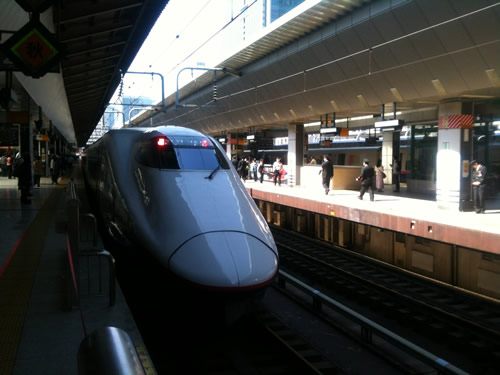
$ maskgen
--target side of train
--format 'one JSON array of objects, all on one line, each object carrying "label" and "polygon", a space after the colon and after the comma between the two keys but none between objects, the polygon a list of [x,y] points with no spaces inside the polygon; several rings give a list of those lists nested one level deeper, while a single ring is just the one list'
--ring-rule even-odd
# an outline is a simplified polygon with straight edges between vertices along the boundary
[{"label": "side of train", "polygon": [[223,292],[260,289],[269,284],[276,274],[278,265],[278,252],[266,221],[247,192],[220,146],[212,138],[191,129],[174,126],[163,126],[156,128],[135,128],[111,130],[98,141],[86,150],[83,165],[86,182],[103,223],[114,239],[138,251],[145,251],[163,269],[188,284]]}]

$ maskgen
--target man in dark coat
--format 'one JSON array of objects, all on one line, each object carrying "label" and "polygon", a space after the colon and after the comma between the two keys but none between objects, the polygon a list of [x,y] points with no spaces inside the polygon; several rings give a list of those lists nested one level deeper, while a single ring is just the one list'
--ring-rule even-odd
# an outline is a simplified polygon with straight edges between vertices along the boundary
[{"label": "man in dark coat", "polygon": [[322,168],[320,173],[322,174],[322,184],[325,191],[325,195],[328,195],[330,188],[329,190],[330,185],[330,181],[333,176],[333,164],[330,159],[327,155],[324,155],[323,160],[321,167]]},{"label": "man in dark coat", "polygon": [[361,186],[359,198],[361,201],[365,192],[369,189],[370,191],[370,200],[374,202],[375,178],[375,173],[374,168],[369,165],[369,161],[365,158],[363,162],[363,167],[361,173],[361,175],[356,178],[357,181],[361,181]]},{"label": "man in dark coat", "polygon": [[475,160],[471,161],[472,173],[472,179],[473,197],[475,212],[478,213],[484,213],[485,211],[484,193],[485,187],[485,179],[487,171],[486,167],[480,163]]},{"label": "man in dark coat", "polygon": [[32,169],[30,157],[29,153],[23,153],[21,157],[17,158],[15,162],[15,174],[18,178],[18,188],[21,193],[20,201],[24,204],[28,204],[32,202],[29,198],[31,190],[32,184]]}]

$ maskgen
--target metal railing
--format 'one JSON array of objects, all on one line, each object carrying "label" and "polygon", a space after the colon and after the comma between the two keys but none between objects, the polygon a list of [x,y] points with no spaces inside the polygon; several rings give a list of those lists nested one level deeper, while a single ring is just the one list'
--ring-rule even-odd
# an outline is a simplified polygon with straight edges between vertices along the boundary
[{"label": "metal railing", "polygon": [[[86,293],[90,295],[93,288],[93,280],[97,278],[97,292],[102,294],[104,289],[104,281],[102,262],[104,260],[106,267],[108,279],[109,302],[109,306],[114,306],[116,298],[115,261],[111,254],[106,250],[97,248],[97,225],[95,217],[91,214],[80,215],[80,203],[76,189],[76,185],[72,180],[67,185],[66,208],[66,219],[67,217],[66,229],[68,237],[67,246],[68,259],[71,270],[74,274],[69,279],[73,279],[74,285],[70,288],[72,295],[68,296],[68,305],[73,306],[77,304],[82,293],[82,285],[86,285]],[[82,259],[86,259],[85,267],[82,266]],[[92,266],[97,263],[97,272]],[[82,279],[86,279],[86,283],[82,283]],[[86,270],[85,275],[81,272]],[[82,232],[82,225],[85,230]]]},{"label": "metal railing", "polygon": [[437,370],[441,373],[463,375],[468,373],[449,363],[448,361],[433,354],[389,330],[346,306],[324,294],[320,291],[311,287],[303,282],[284,271],[280,270],[278,278],[278,284],[281,288],[286,289],[286,285],[290,284],[312,297],[312,305],[315,310],[321,311],[323,304],[338,312],[351,321],[359,325],[360,329],[360,334],[364,342],[372,344],[374,336],[378,336],[387,342],[417,358],[426,364]]}]

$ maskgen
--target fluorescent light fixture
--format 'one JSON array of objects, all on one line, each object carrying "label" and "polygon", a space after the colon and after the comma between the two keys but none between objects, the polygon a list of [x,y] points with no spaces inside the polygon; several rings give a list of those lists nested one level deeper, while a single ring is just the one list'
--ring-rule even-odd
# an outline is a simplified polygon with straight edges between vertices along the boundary
[{"label": "fluorescent light fixture", "polygon": [[294,117],[298,117],[297,116],[294,110],[293,109],[289,109],[290,114]]},{"label": "fluorescent light fixture", "polygon": [[437,93],[441,96],[445,96],[447,93],[443,85],[439,79],[435,79],[431,81]]},{"label": "fluorescent light fixture", "polygon": [[378,128],[383,128],[394,127],[403,125],[404,121],[402,120],[395,119],[391,120],[388,120],[375,122],[375,127]]},{"label": "fluorescent light fixture", "polygon": [[316,122],[305,123],[304,126],[305,127],[310,127],[317,126],[321,125],[321,122],[320,121],[316,121]]},{"label": "fluorescent light fixture", "polygon": [[335,100],[330,100],[330,103],[333,108],[336,112],[339,112],[340,111],[340,107],[338,105]]},{"label": "fluorescent light fixture", "polygon": [[362,116],[358,116],[352,117],[348,120],[353,121],[359,120],[372,119],[373,117],[373,115],[364,115]]},{"label": "fluorescent light fixture", "polygon": [[337,132],[337,128],[333,127],[329,127],[331,128],[322,128],[320,129],[320,133],[324,134],[327,133],[333,133]]},{"label": "fluorescent light fixture", "polygon": [[280,120],[280,117],[278,113],[276,112],[274,112],[274,115],[276,119]]},{"label": "fluorescent light fixture", "polygon": [[497,73],[495,69],[486,69],[485,72],[489,80],[494,86],[498,86],[500,85],[500,81]]},{"label": "fluorescent light fixture", "polygon": [[364,106],[364,107],[368,106],[368,104],[366,100],[362,94],[358,94],[356,97],[362,106]]},{"label": "fluorescent light fixture", "polygon": [[403,99],[397,88],[390,88],[390,90],[394,98],[399,102],[403,102]]}]

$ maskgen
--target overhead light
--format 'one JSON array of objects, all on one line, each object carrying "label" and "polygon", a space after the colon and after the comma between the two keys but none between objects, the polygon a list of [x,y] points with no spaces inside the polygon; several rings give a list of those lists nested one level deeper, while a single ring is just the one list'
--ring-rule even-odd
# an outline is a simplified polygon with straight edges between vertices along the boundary
[{"label": "overhead light", "polygon": [[439,79],[435,79],[431,81],[437,93],[441,96],[445,96],[447,93],[443,85]]},{"label": "overhead light", "polygon": [[460,96],[463,98],[478,99],[493,99],[494,97],[495,96],[485,95],[479,95],[469,94],[465,94]]},{"label": "overhead light", "polygon": [[500,81],[498,77],[498,75],[495,69],[486,69],[485,72],[489,80],[494,86],[498,86],[500,85]]},{"label": "overhead light", "polygon": [[275,112],[273,113],[276,119],[280,120],[280,117],[278,113]]},{"label": "overhead light", "polygon": [[258,116],[262,119],[261,120],[265,122],[266,121],[264,116],[262,115]]},{"label": "overhead light", "polygon": [[359,120],[372,119],[373,117],[373,115],[364,115],[362,116],[357,116],[349,118],[349,121],[355,121]]},{"label": "overhead light", "polygon": [[322,128],[320,129],[320,133],[324,134],[327,133],[335,133],[337,132],[337,128],[335,127],[332,127],[328,128]]},{"label": "overhead light", "polygon": [[396,100],[396,101],[401,102],[403,101],[403,99],[397,88],[390,88],[390,90],[392,94]]},{"label": "overhead light", "polygon": [[312,105],[308,105],[309,110],[312,111],[313,111],[313,106]]},{"label": "overhead light", "polygon": [[293,109],[289,109],[290,114],[294,117],[298,117],[297,116],[294,110]]},{"label": "overhead light", "polygon": [[404,121],[399,119],[394,119],[392,120],[388,120],[375,122],[375,127],[378,128],[384,128],[402,126],[404,123]]},{"label": "overhead light", "polygon": [[366,100],[362,94],[360,94],[356,96],[358,100],[364,107],[368,106],[368,104]]},{"label": "overhead light", "polygon": [[340,111],[340,107],[338,105],[335,100],[330,100],[330,103],[336,112],[339,112]]},{"label": "overhead light", "polygon": [[319,126],[321,125],[321,122],[320,121],[316,121],[316,122],[305,123],[304,126],[304,127],[308,127]]}]

